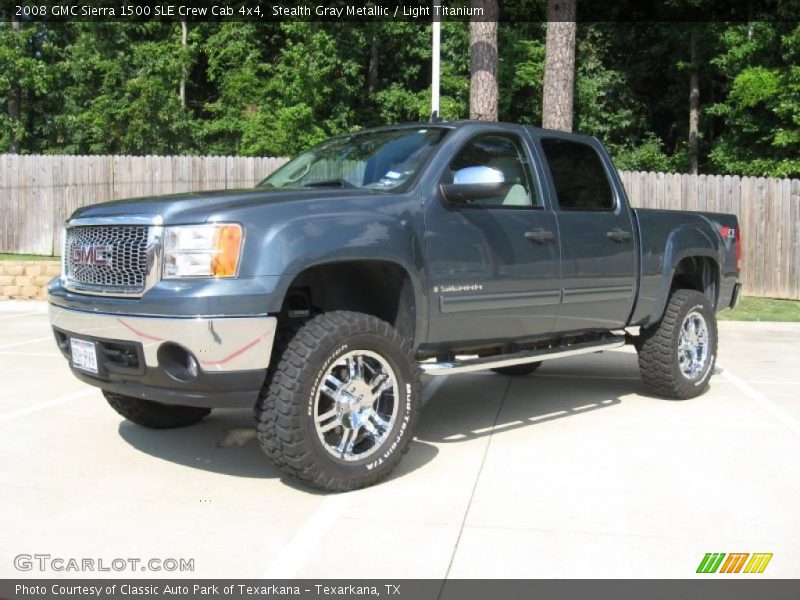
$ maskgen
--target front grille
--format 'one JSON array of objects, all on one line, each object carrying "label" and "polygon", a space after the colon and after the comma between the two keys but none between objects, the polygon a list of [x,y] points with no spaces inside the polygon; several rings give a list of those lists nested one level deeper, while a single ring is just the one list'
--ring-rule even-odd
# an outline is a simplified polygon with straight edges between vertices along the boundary
[{"label": "front grille", "polygon": [[75,289],[105,293],[130,294],[142,293],[145,287],[148,269],[148,248],[149,227],[139,225],[93,225],[91,226],[75,226],[67,229],[64,251],[64,273],[66,285]]}]

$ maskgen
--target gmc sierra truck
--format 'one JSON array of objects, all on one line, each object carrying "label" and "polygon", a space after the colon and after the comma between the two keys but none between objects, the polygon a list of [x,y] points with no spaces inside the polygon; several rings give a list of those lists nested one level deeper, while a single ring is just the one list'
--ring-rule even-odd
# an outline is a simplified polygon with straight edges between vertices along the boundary
[{"label": "gmc sierra truck", "polygon": [[716,312],[736,305],[740,289],[741,236],[735,215],[632,209],[608,153],[596,138],[510,124],[442,121],[376,128],[332,138],[282,166],[253,189],[215,191],[116,201],[78,209],[65,225],[62,275],[49,286],[50,317],[57,344],[77,378],[101,389],[110,405],[125,418],[144,427],[161,429],[192,425],[218,407],[254,407],[258,440],[266,456],[283,472],[321,489],[346,492],[386,478],[409,447],[420,412],[420,378],[486,370],[517,377],[532,373],[544,360],[635,345],[643,384],[656,395],[686,400],[704,392],[713,373],[717,351]]}]

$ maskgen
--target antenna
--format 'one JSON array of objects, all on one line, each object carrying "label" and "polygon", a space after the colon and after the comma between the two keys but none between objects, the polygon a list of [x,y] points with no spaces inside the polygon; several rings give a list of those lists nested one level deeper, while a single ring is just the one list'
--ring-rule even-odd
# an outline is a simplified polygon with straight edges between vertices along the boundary
[{"label": "antenna", "polygon": [[431,105],[431,121],[440,120],[440,97],[439,93],[440,81],[440,46],[441,24],[438,8],[440,5],[440,0],[433,0],[432,46]]}]

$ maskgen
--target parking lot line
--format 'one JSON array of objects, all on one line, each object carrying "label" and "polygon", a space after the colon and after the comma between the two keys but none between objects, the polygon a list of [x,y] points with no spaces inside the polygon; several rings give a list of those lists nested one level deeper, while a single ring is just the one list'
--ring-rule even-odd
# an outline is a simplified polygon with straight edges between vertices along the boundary
[{"label": "parking lot line", "polygon": [[738,388],[742,392],[779,420],[796,433],[800,435],[800,422],[760,392],[734,374],[729,369],[725,369],[722,376]]},{"label": "parking lot line", "polygon": [[19,318],[33,315],[38,314],[34,311],[30,311],[32,312],[22,313],[16,313],[12,314],[0,315],[0,320],[5,319],[15,318]]},{"label": "parking lot line", "polygon": [[41,411],[90,394],[97,393],[97,390],[92,388],[84,389],[51,399],[40,402],[21,409],[16,410],[5,414],[0,414],[0,422],[5,422],[34,413]]},{"label": "parking lot line", "polygon": [[459,531],[449,559],[447,569],[443,579],[448,579],[450,575],[466,524],[483,470],[485,466],[494,435],[494,431],[497,427],[500,415],[502,411],[512,383],[513,377],[509,377],[508,382],[504,390],[495,415],[491,431],[486,442],[480,464],[471,489],[469,498],[459,527]]},{"label": "parking lot line", "polygon": [[350,502],[348,493],[326,496],[305,522],[298,532],[281,551],[277,559],[272,563],[264,576],[267,579],[288,579],[294,577],[305,562],[308,555],[316,548],[327,533],[332,529],[336,522],[344,513]]},{"label": "parking lot line", "polygon": [[47,336],[49,337],[36,338],[28,340],[12,343],[10,344],[0,345],[0,350],[4,350],[6,349],[43,341],[53,340],[53,336]]}]

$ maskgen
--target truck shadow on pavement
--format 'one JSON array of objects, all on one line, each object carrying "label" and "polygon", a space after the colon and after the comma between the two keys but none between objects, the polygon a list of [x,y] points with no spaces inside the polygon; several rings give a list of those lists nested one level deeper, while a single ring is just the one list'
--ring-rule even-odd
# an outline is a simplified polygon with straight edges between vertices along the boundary
[{"label": "truck shadow on pavement", "polygon": [[[547,362],[532,375],[512,377],[483,372],[448,377],[425,406],[417,434],[417,440],[440,444],[450,444],[515,430],[571,417],[580,417],[600,410],[619,406],[626,396],[646,394],[639,376],[636,354],[628,352],[611,352],[598,355]],[[535,429],[531,429],[531,435],[535,435]]]},{"label": "truck shadow on pavement", "polygon": [[[490,435],[501,435],[506,432],[570,417],[575,417],[619,405],[621,401],[620,397],[636,391],[636,386],[627,385],[627,381],[611,381],[587,378],[579,381],[534,375],[510,379],[506,376],[467,376],[447,382],[425,407],[417,436],[418,440],[441,444],[457,443]],[[531,435],[536,435],[532,428]]]},{"label": "truck shadow on pavement", "polygon": [[[198,424],[185,428],[169,430],[150,430],[124,420],[120,424],[118,430],[120,437],[138,451],[154,457],[184,466],[237,477],[254,478],[272,478],[281,479],[292,487],[300,487],[305,491],[315,491],[287,478],[269,462],[262,452],[255,435],[251,409],[218,409]],[[408,453],[396,470],[393,477],[409,473],[431,461],[439,452],[435,446],[424,442],[414,441]]]},{"label": "truck shadow on pavement", "polygon": [[[430,396],[423,409],[415,438],[407,454],[391,478],[401,477],[423,467],[440,452],[435,444],[451,444],[523,428],[531,428],[531,436],[536,434],[532,426],[570,417],[580,417],[596,411],[620,405],[624,396],[642,393],[642,385],[629,357],[617,355],[614,361],[595,363],[591,369],[581,365],[572,366],[564,362],[557,368],[546,365],[534,374],[523,377],[511,377],[487,373],[479,373],[448,377],[435,385],[433,380],[426,383],[434,386],[426,395]],[[123,420],[119,426],[119,436],[135,449],[151,456],[189,467],[238,477],[255,478],[281,478],[288,486],[311,490],[284,477],[264,456],[255,437],[252,413],[249,409],[218,409],[200,423],[190,427],[165,431],[149,430]]]}]

